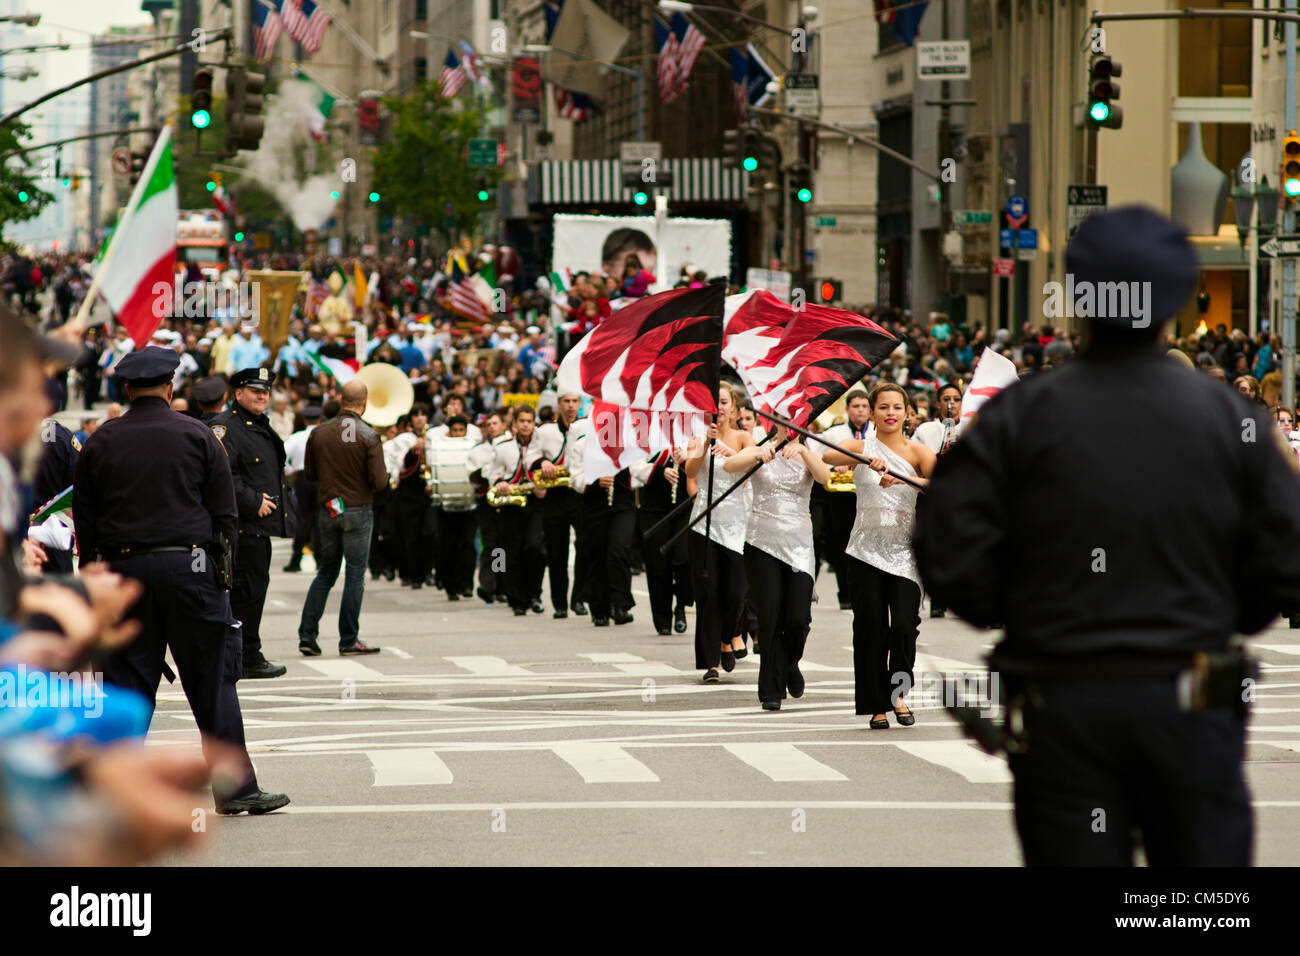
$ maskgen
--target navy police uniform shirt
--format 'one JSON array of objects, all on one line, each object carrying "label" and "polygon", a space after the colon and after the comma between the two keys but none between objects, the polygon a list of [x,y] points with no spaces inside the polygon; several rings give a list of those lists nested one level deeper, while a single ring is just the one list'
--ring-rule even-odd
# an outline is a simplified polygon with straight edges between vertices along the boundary
[{"label": "navy police uniform shirt", "polygon": [[76,465],[81,448],[81,444],[70,430],[55,420],[49,419],[42,424],[42,429],[50,429],[48,436],[44,435],[43,449],[35,477],[33,491],[34,503],[37,508],[61,493],[74,482]]},{"label": "navy police uniform shirt", "polygon": [[[286,456],[282,439],[271,427],[266,414],[252,414],[236,402],[231,409],[213,417],[208,425],[228,452],[239,516],[239,532],[246,535],[283,537],[292,535],[293,509],[286,508],[288,491],[283,479]],[[276,508],[264,517],[257,516],[263,501],[263,493],[278,499]]]},{"label": "navy police uniform shirt", "polygon": [[101,556],[116,557],[115,549],[124,547],[206,546],[220,531],[233,543],[237,528],[233,485],[227,455],[209,428],[189,416],[173,411],[162,397],[146,396],[136,399],[125,415],[105,422],[84,444],[76,466],[74,488],[74,523],[83,565]]},{"label": "navy police uniform shirt", "polygon": [[1300,608],[1300,477],[1281,453],[1277,431],[1264,408],[1149,348],[1094,355],[1019,382],[983,405],[974,424],[940,461],[918,508],[914,542],[922,579],[933,600],[979,626],[1006,625],[1006,638],[993,656],[1044,661],[1112,653],[1177,655],[1224,649],[1233,634],[1258,632],[1281,611]]}]

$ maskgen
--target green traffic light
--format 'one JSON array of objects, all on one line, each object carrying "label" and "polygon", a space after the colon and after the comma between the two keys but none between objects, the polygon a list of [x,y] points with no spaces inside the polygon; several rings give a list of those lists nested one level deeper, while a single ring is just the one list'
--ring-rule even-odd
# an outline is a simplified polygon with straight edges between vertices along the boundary
[{"label": "green traffic light", "polygon": [[71,179],[68,177],[64,177],[62,181],[62,185],[66,188],[71,185]]},{"label": "green traffic light", "polygon": [[29,198],[29,194],[25,191],[19,191],[18,198],[21,203],[26,203]]},{"label": "green traffic light", "polygon": [[796,197],[801,203],[807,203],[811,201],[812,197],[812,190],[807,187],[802,187],[797,190]]},{"label": "green traffic light", "polygon": [[1285,180],[1283,184],[1283,191],[1287,196],[1292,198],[1300,196],[1300,179],[1291,178]]},{"label": "green traffic light", "polygon": [[336,200],[340,199],[340,194],[338,190],[331,191],[331,199]]},{"label": "green traffic light", "polygon": [[245,238],[245,234],[241,231],[236,232],[234,238],[236,242],[243,242]]},{"label": "green traffic light", "polygon": [[191,121],[193,126],[198,129],[204,129],[210,126],[211,122],[211,115],[209,111],[205,109],[200,109],[193,112],[191,116]]},{"label": "green traffic light", "polygon": [[369,193],[368,198],[371,203],[375,203],[379,202],[380,198],[380,194],[373,191]]},{"label": "green traffic light", "polygon": [[489,191],[485,189],[480,189],[477,193],[477,197],[480,202],[487,202],[490,196]]},{"label": "green traffic light", "polygon": [[648,195],[643,191],[636,191],[633,196],[633,202],[639,206],[644,206],[648,201]]},{"label": "green traffic light", "polygon": [[1103,101],[1096,101],[1091,104],[1089,108],[1089,115],[1092,120],[1097,123],[1104,123],[1110,116],[1111,112],[1111,108],[1109,104]]},{"label": "green traffic light", "polygon": [[743,167],[746,172],[754,172],[759,166],[757,158],[750,156],[746,156],[743,161]]},{"label": "green traffic light", "polygon": [[205,187],[208,192],[214,192],[216,188],[216,184],[215,181],[210,180],[206,182]]}]

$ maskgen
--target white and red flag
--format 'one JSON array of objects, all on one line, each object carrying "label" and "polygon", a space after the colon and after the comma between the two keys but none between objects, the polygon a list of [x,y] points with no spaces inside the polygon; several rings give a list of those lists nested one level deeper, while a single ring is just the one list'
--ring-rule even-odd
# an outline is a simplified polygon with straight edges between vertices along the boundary
[{"label": "white and red flag", "polygon": [[1019,379],[1019,375],[1013,362],[989,348],[985,348],[977,362],[971,382],[963,396],[961,421],[965,424],[969,423],[982,405],[1005,388],[1016,383]]},{"label": "white and red flag", "polygon": [[809,304],[798,310],[766,290],[755,290],[726,299],[722,357],[740,376],[756,409],[784,417],[798,426],[806,426],[895,349],[898,340],[871,320],[850,311]]},{"label": "white and red flag", "polygon": [[717,410],[724,287],[715,284],[696,289],[674,289],[640,299],[611,316],[589,333],[565,356],[556,376],[557,393],[576,392],[593,398],[592,433],[586,444],[584,467],[589,480],[616,473],[626,466],[665,449],[683,446],[692,434],[701,434]]}]

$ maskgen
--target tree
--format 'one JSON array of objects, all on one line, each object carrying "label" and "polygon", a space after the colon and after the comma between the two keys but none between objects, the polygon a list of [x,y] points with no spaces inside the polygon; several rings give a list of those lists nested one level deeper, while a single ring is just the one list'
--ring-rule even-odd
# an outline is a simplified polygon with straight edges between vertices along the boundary
[{"label": "tree", "polygon": [[[457,230],[474,231],[480,213],[491,206],[477,199],[479,177],[485,178],[491,191],[501,175],[496,169],[481,170],[468,167],[468,142],[478,136],[482,121],[481,115],[473,109],[455,111],[433,83],[423,82],[403,97],[386,97],[383,102],[392,115],[392,137],[375,151],[373,158],[374,179],[371,188],[380,194],[380,212],[438,230],[450,244]],[[449,203],[454,221],[446,212]]]},{"label": "tree", "polygon": [[[46,205],[54,200],[54,196],[37,187],[40,164],[40,153],[19,153],[0,162],[0,227],[9,222],[20,222],[36,217]],[[14,121],[0,128],[0,155],[20,148],[31,138],[30,127],[25,124]]]}]

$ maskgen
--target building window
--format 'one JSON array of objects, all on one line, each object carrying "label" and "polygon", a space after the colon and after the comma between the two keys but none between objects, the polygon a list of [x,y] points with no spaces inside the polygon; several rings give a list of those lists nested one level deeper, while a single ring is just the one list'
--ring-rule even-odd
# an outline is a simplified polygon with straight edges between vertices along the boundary
[{"label": "building window", "polygon": [[425,81],[427,78],[427,59],[423,57],[415,58],[415,79],[416,83]]}]

